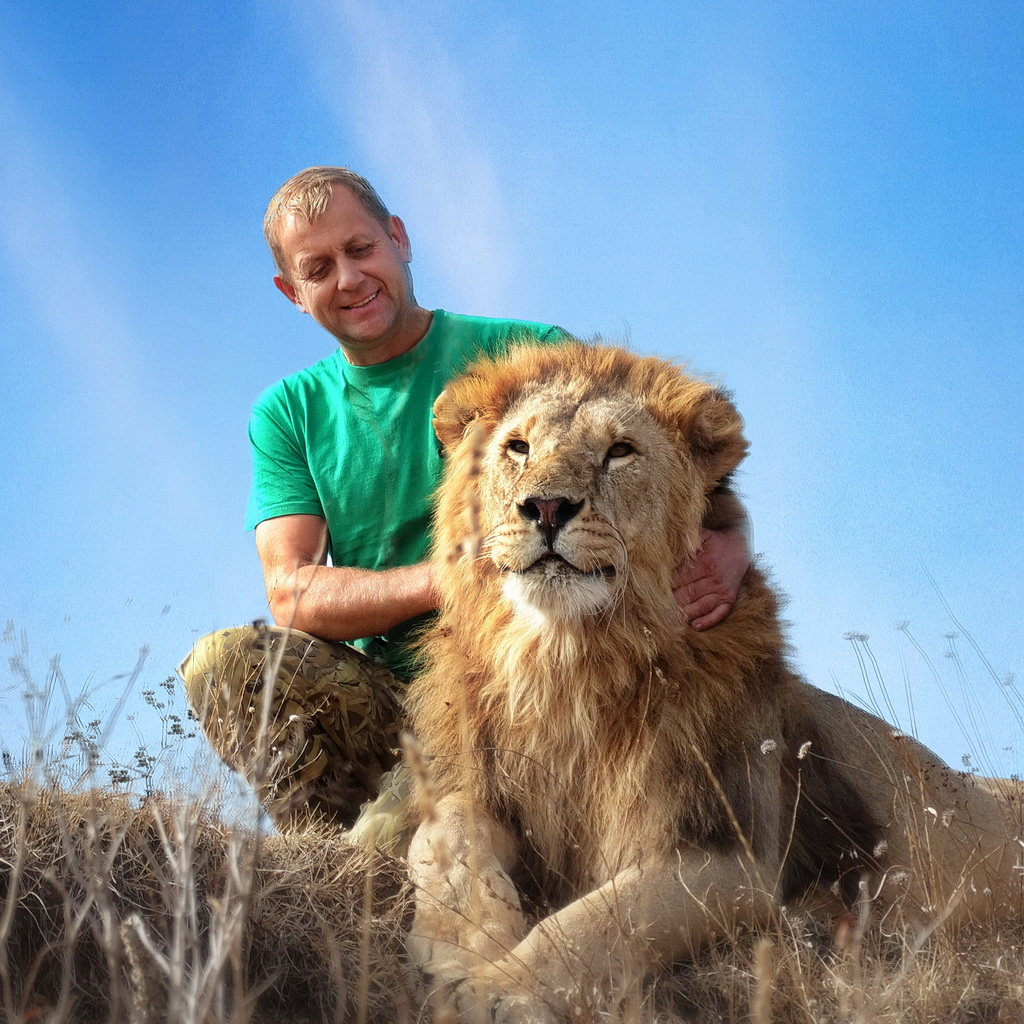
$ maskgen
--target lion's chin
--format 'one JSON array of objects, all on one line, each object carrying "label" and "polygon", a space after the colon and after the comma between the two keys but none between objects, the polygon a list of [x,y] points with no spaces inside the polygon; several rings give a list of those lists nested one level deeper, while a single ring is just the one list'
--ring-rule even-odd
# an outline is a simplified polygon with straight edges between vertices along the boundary
[{"label": "lion's chin", "polygon": [[506,572],[503,583],[503,595],[519,615],[537,626],[548,625],[552,620],[575,621],[596,615],[604,611],[614,602],[616,594],[614,567],[600,567],[592,571],[581,570],[559,557],[540,559],[524,570]]}]

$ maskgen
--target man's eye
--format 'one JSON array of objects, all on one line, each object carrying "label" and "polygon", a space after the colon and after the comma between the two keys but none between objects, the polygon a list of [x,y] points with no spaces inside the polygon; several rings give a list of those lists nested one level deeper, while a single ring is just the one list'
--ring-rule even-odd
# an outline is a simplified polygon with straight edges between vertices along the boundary
[{"label": "man's eye", "polygon": [[371,243],[350,247],[349,252],[350,257],[356,259],[361,259],[369,256],[375,251],[375,245]]},{"label": "man's eye", "polygon": [[610,446],[606,454],[606,459],[621,458],[634,453],[636,450],[633,445],[627,442],[618,442]]},{"label": "man's eye", "polygon": [[530,450],[529,444],[525,440],[519,439],[512,439],[507,442],[506,447],[507,451],[522,455],[528,455]]}]

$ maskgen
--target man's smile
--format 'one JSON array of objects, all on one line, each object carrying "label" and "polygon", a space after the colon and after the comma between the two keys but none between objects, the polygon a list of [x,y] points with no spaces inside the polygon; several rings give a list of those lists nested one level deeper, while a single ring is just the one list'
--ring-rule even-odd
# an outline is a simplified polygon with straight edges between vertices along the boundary
[{"label": "man's smile", "polygon": [[341,307],[344,309],[349,310],[359,309],[364,307],[374,300],[380,293],[379,289],[365,299],[357,303]]}]

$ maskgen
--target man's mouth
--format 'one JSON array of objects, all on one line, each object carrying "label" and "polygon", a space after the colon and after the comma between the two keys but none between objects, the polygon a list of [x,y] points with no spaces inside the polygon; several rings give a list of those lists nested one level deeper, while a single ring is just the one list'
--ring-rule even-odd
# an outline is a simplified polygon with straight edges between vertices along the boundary
[{"label": "man's mouth", "polygon": [[364,307],[374,300],[379,294],[379,289],[365,299],[360,302],[342,307],[343,309],[350,310],[356,310]]}]

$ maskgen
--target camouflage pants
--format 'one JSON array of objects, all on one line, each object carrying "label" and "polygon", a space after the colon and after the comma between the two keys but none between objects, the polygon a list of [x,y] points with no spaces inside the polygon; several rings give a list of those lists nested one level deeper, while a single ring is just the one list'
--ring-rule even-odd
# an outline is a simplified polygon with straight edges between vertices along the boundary
[{"label": "camouflage pants", "polygon": [[[300,631],[273,626],[255,625],[216,631],[201,639],[179,668],[189,704],[218,755],[252,784],[269,815],[279,825],[319,816],[356,831],[358,837],[392,849],[406,825],[408,787],[404,770],[390,771],[398,764],[403,683],[386,668],[348,645],[323,640]],[[263,721],[268,722],[265,738],[261,734]]]}]

